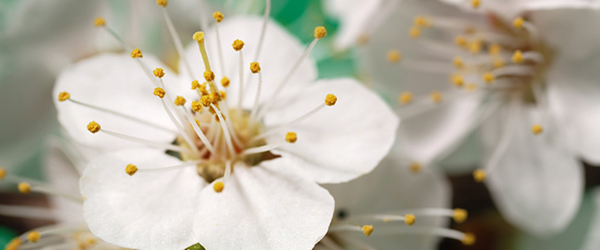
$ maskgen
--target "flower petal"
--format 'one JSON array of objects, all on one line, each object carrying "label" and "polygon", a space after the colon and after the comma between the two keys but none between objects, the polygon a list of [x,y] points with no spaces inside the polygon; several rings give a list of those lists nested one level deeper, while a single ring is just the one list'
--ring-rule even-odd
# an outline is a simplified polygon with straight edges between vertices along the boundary
[{"label": "flower petal", "polygon": [[295,170],[298,163],[284,158],[264,162],[257,166],[248,168],[239,164],[234,168],[234,172],[221,193],[217,193],[211,188],[206,188],[201,192],[200,201],[194,219],[194,232],[198,241],[208,249],[311,249],[325,235],[333,213],[334,203],[333,198],[326,190]]},{"label": "flower petal", "polygon": [[441,0],[444,2],[456,5],[468,11],[478,11],[484,13],[488,13],[492,12],[510,20],[515,17],[523,14],[528,11],[563,9],[579,9],[590,8],[595,9],[600,7],[600,1],[596,0],[490,0],[482,1],[480,8],[475,9],[471,6],[470,1],[464,0]]},{"label": "flower petal", "polygon": [[[228,94],[228,104],[237,106],[239,91],[239,52],[234,51],[231,45],[236,38],[246,43],[242,50],[243,56],[244,84],[243,88],[244,96],[243,106],[250,109],[253,105],[256,93],[257,75],[251,75],[249,68],[251,62],[259,62],[263,79],[263,84],[261,94],[261,102],[272,96],[277,86],[294,66],[296,62],[301,56],[305,48],[299,41],[278,24],[271,21],[267,23],[266,30],[259,58],[255,58],[256,53],[263,23],[263,19],[258,17],[231,17],[223,20],[218,26],[224,63],[224,71],[220,65],[215,26],[205,32],[205,43],[212,70],[216,74],[217,83],[224,76],[228,77],[231,82],[227,90]],[[316,64],[312,58],[308,57],[303,60],[289,80],[288,86],[312,82],[317,76]],[[191,79],[196,79],[202,82],[205,69],[197,42],[193,41],[186,49],[186,57],[194,72],[193,77],[186,76]]]},{"label": "flower petal", "polygon": [[[377,95],[370,91],[353,79],[337,79],[320,81],[296,94],[294,98],[287,99],[285,104],[276,106],[265,114],[265,124],[267,128],[289,123],[322,104],[327,94],[334,94],[338,97],[335,106],[327,106],[312,116],[288,129],[298,134],[298,141],[292,144],[282,146],[274,152],[293,159],[302,163],[301,168],[319,183],[335,183],[348,181],[371,171],[388,152],[394,142],[396,129],[399,123],[398,119],[384,102]],[[268,138],[269,142],[277,143],[283,140],[287,131],[281,131]]]},{"label": "flower petal", "polygon": [[92,233],[105,241],[128,248],[145,249],[182,249],[196,243],[192,233],[192,216],[200,191],[206,184],[203,179],[199,177],[194,167],[156,173],[152,172],[139,172],[130,177],[125,171],[125,167],[129,164],[134,164],[140,169],[157,168],[177,165],[182,162],[160,151],[152,149],[128,149],[104,155],[91,161],[84,172],[80,182],[82,194],[85,198],[84,205],[84,216]]},{"label": "flower petal", "polygon": [[[522,110],[511,114],[508,109],[501,110],[499,114],[485,124],[482,131],[486,138],[485,145],[490,153],[499,142],[500,138],[507,138],[502,134],[507,119],[516,119],[515,125],[506,150],[496,166],[488,174],[488,185],[495,201],[503,215],[511,222],[527,232],[539,236],[548,236],[558,232],[566,226],[574,216],[577,211],[582,197],[583,187],[583,170],[576,158],[562,145],[561,132],[558,128],[549,122],[542,135],[534,135],[531,131],[531,125],[539,121],[539,113],[522,106]],[[510,114],[518,117],[507,118]]]},{"label": "flower petal", "polygon": [[[170,142],[176,137],[173,133],[126,119],[117,116],[78,105],[69,101],[61,102],[57,100],[59,93],[67,90],[73,100],[118,112],[176,131],[174,126],[169,119],[158,97],[152,94],[154,86],[141,69],[135,60],[124,54],[103,54],[82,61],[62,72],[58,79],[53,92],[54,100],[58,113],[58,119],[70,136],[83,145],[112,150],[123,148],[140,146],[140,144],[102,134],[92,134],[86,130],[87,124],[92,121],[98,122],[103,128],[111,131],[158,142]],[[144,62],[151,67],[163,67],[167,72],[164,79],[166,85],[176,87],[176,75],[166,69],[163,64],[149,55],[144,55]]]}]

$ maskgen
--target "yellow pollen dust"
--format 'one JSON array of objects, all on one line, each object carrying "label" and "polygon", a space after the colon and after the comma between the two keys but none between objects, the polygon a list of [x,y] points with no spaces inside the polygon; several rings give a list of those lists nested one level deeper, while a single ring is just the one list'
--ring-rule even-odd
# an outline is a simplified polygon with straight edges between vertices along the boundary
[{"label": "yellow pollen dust", "polygon": [[224,188],[224,183],[222,181],[218,181],[214,183],[213,186],[214,191],[218,193],[222,192]]},{"label": "yellow pollen dust", "polygon": [[29,194],[31,190],[31,185],[29,183],[25,182],[22,182],[18,184],[18,188],[19,192],[23,193],[24,194]]},{"label": "yellow pollen dust", "polygon": [[157,5],[164,7],[167,7],[168,1],[169,0],[158,0],[156,1]]},{"label": "yellow pollen dust", "polygon": [[203,42],[204,40],[204,33],[200,31],[193,33],[193,39],[199,43]]},{"label": "yellow pollen dust", "polygon": [[363,227],[362,225],[362,230],[367,237],[371,235],[374,229],[373,225],[364,225]]},{"label": "yellow pollen dust", "polygon": [[242,41],[238,39],[236,39],[232,44],[232,46],[235,51],[239,51],[244,47],[245,43]]},{"label": "yellow pollen dust", "polygon": [[89,131],[94,134],[98,132],[99,130],[100,132],[101,127],[97,122],[94,121],[90,122],[87,126],[88,131]]},{"label": "yellow pollen dust", "polygon": [[213,18],[215,19],[217,23],[220,23],[223,19],[224,18],[223,15],[220,11],[215,11],[213,14]]},{"label": "yellow pollen dust", "polygon": [[421,34],[421,30],[417,27],[411,27],[409,30],[409,37],[414,38],[412,39],[416,39],[419,38]]},{"label": "yellow pollen dust", "polygon": [[225,77],[224,76],[221,80],[221,85],[226,88],[227,87],[229,86],[230,82],[229,78]]},{"label": "yellow pollen dust", "polygon": [[471,2],[471,6],[476,9],[479,8],[480,4],[481,4],[480,0],[472,0]]},{"label": "yellow pollen dust", "polygon": [[186,103],[186,99],[185,98],[181,96],[177,96],[174,102],[175,105],[180,106],[184,105]]},{"label": "yellow pollen dust", "polygon": [[520,64],[524,62],[524,60],[523,55],[521,50],[516,50],[512,56],[512,59],[513,63],[518,64]]},{"label": "yellow pollen dust", "polygon": [[157,68],[154,70],[153,71],[154,76],[160,78],[164,77],[165,74],[163,69],[161,68]]},{"label": "yellow pollen dust", "polygon": [[489,46],[488,51],[490,55],[499,55],[501,53],[502,49],[500,45],[495,43]]},{"label": "yellow pollen dust", "polygon": [[493,65],[495,69],[500,68],[504,66],[505,64],[504,60],[501,58],[496,58],[495,60],[494,58]]},{"label": "yellow pollen dust", "polygon": [[485,72],[482,76],[483,81],[489,84],[490,84],[495,80],[495,76],[490,72]]},{"label": "yellow pollen dust", "polygon": [[27,238],[28,241],[31,242],[35,243],[36,242],[40,239],[41,236],[40,233],[39,233],[35,231],[32,231],[28,233]]},{"label": "yellow pollen dust", "polygon": [[420,172],[422,168],[421,164],[417,162],[413,162],[410,164],[410,168],[411,172],[416,173]]},{"label": "yellow pollen dust", "polygon": [[257,62],[253,62],[250,64],[250,68],[251,72],[255,74],[261,71],[260,64]]},{"label": "yellow pollen dust", "polygon": [[461,241],[464,245],[469,245],[467,246],[473,245],[475,244],[476,238],[474,234],[470,233],[466,233],[464,237]]},{"label": "yellow pollen dust", "polygon": [[427,17],[423,16],[418,16],[413,19],[413,22],[416,27],[427,28],[431,27],[431,22]]},{"label": "yellow pollen dust", "polygon": [[486,173],[484,169],[477,169],[473,171],[473,176],[475,180],[475,181],[480,183],[484,181],[486,178]]},{"label": "yellow pollen dust", "polygon": [[215,76],[213,72],[211,71],[205,71],[203,75],[205,79],[205,80],[209,82],[214,80],[215,78]]},{"label": "yellow pollen dust", "polygon": [[443,98],[442,93],[436,90],[435,90],[430,93],[430,97],[433,102],[437,104],[441,102]]},{"label": "yellow pollen dust", "polygon": [[134,49],[131,53],[131,57],[134,58],[143,58],[143,56],[141,50],[138,48]]},{"label": "yellow pollen dust", "polygon": [[458,87],[462,87],[464,84],[464,79],[461,75],[455,74],[451,77],[451,80],[452,84]]},{"label": "yellow pollen dust", "polygon": [[392,63],[396,63],[400,62],[401,58],[401,54],[400,51],[396,50],[391,50],[387,52],[387,58],[388,62]]},{"label": "yellow pollen dust", "polygon": [[289,143],[295,143],[297,140],[297,134],[294,132],[288,132],[285,137],[285,140]]},{"label": "yellow pollen dust", "polygon": [[60,93],[59,93],[58,97],[58,101],[62,102],[68,100],[70,98],[70,94],[67,92],[62,92]]},{"label": "yellow pollen dust", "polygon": [[462,36],[456,36],[454,39],[455,44],[459,46],[459,47],[463,47],[467,45],[467,40]]},{"label": "yellow pollen dust", "polygon": [[405,215],[405,223],[410,226],[414,224],[416,220],[416,218],[414,214],[409,214]]},{"label": "yellow pollen dust", "polygon": [[314,32],[314,36],[316,39],[320,39],[324,38],[327,34],[327,33],[326,29],[322,26],[319,26],[315,28]]},{"label": "yellow pollen dust", "polygon": [[459,208],[455,208],[453,211],[453,215],[452,216],[453,220],[457,223],[461,223],[465,221],[466,220],[468,216],[468,212],[464,209]]},{"label": "yellow pollen dust", "polygon": [[22,243],[20,239],[18,237],[13,239],[5,246],[5,250],[17,250]]},{"label": "yellow pollen dust", "polygon": [[539,124],[534,124],[531,128],[531,130],[534,135],[538,135],[542,133],[543,131],[543,127]]},{"label": "yellow pollen dust", "polygon": [[101,17],[97,17],[94,21],[94,26],[97,27],[105,26],[106,24],[105,20]]},{"label": "yellow pollen dust", "polygon": [[125,171],[128,175],[133,176],[138,170],[137,166],[136,166],[132,164],[128,164],[125,169]]},{"label": "yellow pollen dust", "polygon": [[0,180],[2,180],[6,175],[6,170],[2,167],[0,167]]},{"label": "yellow pollen dust", "polygon": [[197,113],[201,111],[203,107],[203,106],[200,102],[196,101],[193,101],[192,104],[192,110]]},{"label": "yellow pollen dust", "polygon": [[336,96],[332,94],[328,94],[325,99],[325,103],[327,106],[331,106],[335,105],[337,101],[337,97]]},{"label": "yellow pollen dust", "polygon": [[462,69],[464,67],[464,63],[462,58],[463,57],[457,56],[453,58],[453,62],[454,66],[458,69]]},{"label": "yellow pollen dust", "polygon": [[153,93],[156,97],[157,96],[161,98],[165,98],[164,97],[166,93],[165,90],[159,87],[158,87],[154,89]]},{"label": "yellow pollen dust", "polygon": [[412,92],[404,91],[406,92],[402,92],[399,96],[399,100],[400,104],[404,105],[408,104],[413,101],[413,96]]},{"label": "yellow pollen dust", "polygon": [[522,17],[518,17],[514,19],[512,24],[514,25],[512,26],[519,30],[522,29],[524,23],[524,19]]}]

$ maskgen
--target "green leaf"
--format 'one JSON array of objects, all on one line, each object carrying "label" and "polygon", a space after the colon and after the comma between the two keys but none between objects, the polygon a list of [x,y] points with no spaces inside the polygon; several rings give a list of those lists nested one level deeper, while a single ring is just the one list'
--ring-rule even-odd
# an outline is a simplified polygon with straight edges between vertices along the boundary
[{"label": "green leaf", "polygon": [[189,247],[185,248],[185,250],[206,250],[203,246],[198,243],[195,244]]}]

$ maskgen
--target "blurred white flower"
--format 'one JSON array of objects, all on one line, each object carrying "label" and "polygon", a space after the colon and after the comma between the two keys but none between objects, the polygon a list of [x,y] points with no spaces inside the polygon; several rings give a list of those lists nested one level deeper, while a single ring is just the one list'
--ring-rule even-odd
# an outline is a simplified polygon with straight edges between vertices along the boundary
[{"label": "blurred white flower", "polygon": [[[388,152],[394,140],[399,120],[380,98],[350,78],[315,82],[316,71],[313,60],[306,57],[316,42],[327,33],[322,27],[315,29],[315,39],[306,50],[277,24],[258,18],[227,18],[223,22],[220,13],[214,13],[217,24],[204,33],[194,33],[194,42],[184,51],[178,40],[174,39],[180,58],[180,76],[175,74],[156,59],[135,48],[130,55],[104,54],[81,61],[61,74],[54,90],[60,122],[74,140],[85,147],[107,153],[93,160],[87,165],[80,182],[82,194],[86,197],[84,204],[84,215],[92,233],[108,242],[127,247],[149,249],[180,249],[199,242],[208,249],[232,249],[241,247],[278,249],[311,248],[325,235],[333,212],[333,198],[316,183],[336,183],[348,181],[371,171]],[[253,55],[253,63],[244,63],[242,53]],[[178,38],[173,26],[168,25],[169,30]],[[203,85],[193,79],[206,79]],[[153,75],[148,66],[157,67]],[[222,87],[214,83],[220,80]]]},{"label": "blurred white flower", "polygon": [[[513,5],[498,1],[453,1],[459,8],[434,1],[404,1],[382,28],[374,35],[363,53],[366,64],[370,66],[375,85],[389,99],[398,98],[402,106],[399,110],[403,123],[399,134],[406,146],[405,156],[425,165],[444,158],[473,130],[481,133],[484,168],[473,172],[479,182],[485,179],[499,208],[507,219],[527,232],[540,236],[546,236],[560,231],[572,218],[581,200],[583,184],[583,171],[578,160],[580,156],[593,163],[600,163],[600,133],[596,126],[600,123],[600,89],[595,76],[599,66],[600,36],[584,27],[600,22],[600,12],[594,9],[599,4],[593,1],[521,1]],[[381,65],[385,57],[390,65]]]}]

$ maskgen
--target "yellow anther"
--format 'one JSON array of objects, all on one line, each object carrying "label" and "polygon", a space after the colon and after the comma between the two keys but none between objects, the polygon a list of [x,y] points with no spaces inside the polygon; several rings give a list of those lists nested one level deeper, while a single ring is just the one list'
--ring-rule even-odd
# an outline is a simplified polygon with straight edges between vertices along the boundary
[{"label": "yellow anther", "polygon": [[125,169],[125,171],[128,175],[133,176],[138,170],[137,166],[136,166],[132,164],[128,164]]},{"label": "yellow anther", "polygon": [[215,78],[215,76],[213,72],[211,71],[205,71],[203,75],[204,75],[205,80],[209,82],[214,80]]},{"label": "yellow anther", "polygon": [[194,119],[197,125],[200,126],[201,126],[200,123],[201,122],[197,119]]},{"label": "yellow anther", "polygon": [[143,58],[143,56],[141,50],[138,48],[134,49],[131,53],[131,57],[134,58]]},{"label": "yellow anther", "polygon": [[212,99],[210,95],[203,95],[200,99],[200,103],[204,106],[206,107],[210,106],[211,102],[212,104]]},{"label": "yellow anther", "polygon": [[495,58],[493,62],[493,65],[495,69],[500,68],[504,66],[505,64],[504,59],[500,58]]},{"label": "yellow anther", "polygon": [[91,245],[93,245],[97,243],[96,239],[92,238],[88,238],[90,239],[87,239],[87,243]]},{"label": "yellow anther", "polygon": [[471,6],[476,9],[479,8],[480,4],[481,4],[480,0],[471,0]]},{"label": "yellow anther", "polygon": [[222,100],[220,93],[219,94],[217,93],[210,93],[210,99],[213,104],[217,104],[218,102]]},{"label": "yellow anther", "polygon": [[297,140],[297,134],[294,132],[288,132],[285,137],[285,140],[289,143],[295,143]]},{"label": "yellow anther", "polygon": [[13,239],[5,246],[5,250],[17,250],[22,243],[20,239],[18,237]]},{"label": "yellow anther", "polygon": [[104,19],[101,17],[97,17],[94,21],[94,26],[97,27],[105,26],[106,24],[105,19]]},{"label": "yellow anther", "polygon": [[520,64],[524,62],[524,60],[523,55],[521,50],[516,50],[512,56],[512,62],[516,64]]},{"label": "yellow anther", "polygon": [[369,36],[366,34],[363,34],[359,35],[357,39],[357,43],[360,45],[365,45],[367,44],[369,40]]},{"label": "yellow anther", "polygon": [[200,31],[193,33],[193,39],[199,43],[204,42],[204,33]]},{"label": "yellow anther", "polygon": [[191,84],[191,89],[194,90],[200,88],[200,84],[197,80],[193,80]]},{"label": "yellow anther", "polygon": [[31,242],[35,243],[36,242],[40,239],[41,235],[36,231],[32,231],[28,233],[27,238],[28,241]]},{"label": "yellow anther", "polygon": [[435,90],[430,93],[430,97],[433,102],[437,104],[441,102],[443,99],[442,93],[436,90]]},{"label": "yellow anther", "polygon": [[410,168],[411,172],[416,173],[420,172],[422,168],[421,164],[417,162],[413,162],[410,164]]},{"label": "yellow anther", "polygon": [[6,174],[6,169],[2,167],[0,167],[0,180],[1,180],[5,177],[7,173]]},{"label": "yellow anther", "polygon": [[222,99],[226,99],[227,95],[228,94],[224,91],[219,91],[220,93],[220,95]]},{"label": "yellow anther", "polygon": [[336,96],[332,94],[328,94],[325,99],[325,103],[327,106],[331,106],[335,105],[337,101],[337,97]]},{"label": "yellow anther", "polygon": [[462,58],[463,57],[457,56],[453,58],[453,62],[454,66],[458,69],[462,69],[464,67],[464,63]]},{"label": "yellow anther", "polygon": [[486,178],[486,173],[484,169],[477,169],[473,171],[473,176],[476,182],[483,182]]},{"label": "yellow anther", "polygon": [[203,106],[202,105],[199,101],[193,101],[192,104],[192,110],[197,113],[200,112],[201,112]]},{"label": "yellow anther", "polygon": [[326,29],[322,26],[319,26],[315,28],[314,32],[314,36],[316,39],[320,39],[324,38],[327,34],[327,33]]},{"label": "yellow anther", "polygon": [[374,229],[373,225],[364,225],[363,227],[362,225],[362,230],[367,237],[371,235]]},{"label": "yellow anther", "polygon": [[513,20],[513,27],[514,27],[519,30],[522,29],[524,23],[524,19],[522,17],[518,17]]},{"label": "yellow anther", "polygon": [[18,188],[19,192],[23,193],[24,194],[29,194],[31,190],[31,185],[29,183],[25,182],[22,182],[18,184]]},{"label": "yellow anther", "polygon": [[177,96],[174,102],[174,104],[178,106],[182,106],[186,103],[186,99],[185,98],[181,96]]},{"label": "yellow anther", "polygon": [[414,224],[416,220],[416,218],[414,214],[406,214],[405,217],[405,223],[410,226]]},{"label": "yellow anther", "polygon": [[470,245],[468,246],[475,244],[476,238],[474,234],[470,233],[465,233],[465,235],[463,239],[460,241],[465,245]]},{"label": "yellow anther", "polygon": [[482,46],[482,42],[480,41],[475,41],[468,43],[468,48],[472,55],[473,54],[477,54],[481,52]]},{"label": "yellow anther", "polygon": [[230,82],[229,78],[225,77],[224,76],[221,80],[221,85],[226,88],[229,86]]},{"label": "yellow anther", "polygon": [[453,220],[457,223],[461,223],[465,221],[466,220],[468,216],[468,212],[464,209],[459,208],[455,208],[453,211],[453,215],[452,216]]},{"label": "yellow anther", "polygon": [[458,87],[462,87],[464,84],[464,79],[461,75],[457,74],[454,74],[451,76],[451,80],[452,84]]},{"label": "yellow anther", "polygon": [[396,50],[391,50],[387,52],[387,58],[388,62],[392,63],[396,63],[400,62],[401,58],[401,54],[400,51]]},{"label": "yellow anther", "polygon": [[163,69],[161,68],[157,68],[154,70],[153,71],[154,76],[160,78],[164,77],[165,74]]},{"label": "yellow anther", "polygon": [[98,132],[99,130],[100,132],[101,127],[97,122],[94,121],[90,122],[87,126],[88,131],[89,131],[94,134]]},{"label": "yellow anther", "polygon": [[213,14],[213,18],[215,19],[217,23],[220,23],[223,19],[224,18],[223,15],[220,11],[215,11]]},{"label": "yellow anther", "polygon": [[222,192],[224,188],[224,183],[222,181],[218,181],[214,183],[213,186],[214,191],[218,193]]},{"label": "yellow anther", "polygon": [[167,7],[168,1],[169,0],[158,0],[156,1],[157,5],[164,7]]},{"label": "yellow anther", "polygon": [[464,37],[460,36],[456,36],[454,39],[455,44],[461,47],[463,47],[467,45],[467,41]]},{"label": "yellow anther", "polygon": [[400,104],[405,105],[411,103],[413,99],[413,94],[411,92],[405,91],[406,92],[402,92],[399,96],[399,100]]},{"label": "yellow anther", "polygon": [[470,83],[466,85],[466,87],[467,91],[471,91],[471,92],[476,90],[477,89],[477,85],[473,83]]},{"label": "yellow anther", "polygon": [[431,27],[431,22],[427,17],[423,16],[418,16],[413,19],[413,22],[416,27],[427,28]]},{"label": "yellow anther", "polygon": [[485,72],[482,76],[482,80],[488,84],[490,84],[495,80],[495,76],[490,72]]},{"label": "yellow anther", "polygon": [[239,51],[244,47],[245,43],[242,41],[238,39],[236,39],[232,44],[232,46],[235,51]]},{"label": "yellow anther", "polygon": [[251,72],[255,74],[261,71],[260,64],[257,62],[253,62],[250,64],[250,68]]},{"label": "yellow anther", "polygon": [[62,102],[68,100],[70,98],[70,94],[67,92],[62,92],[60,93],[59,93],[58,97],[58,101]]},{"label": "yellow anther", "polygon": [[166,93],[165,90],[159,87],[158,87],[154,89],[153,93],[156,97],[157,96],[161,98],[165,98],[164,97]]},{"label": "yellow anther", "polygon": [[409,36],[414,39],[419,38],[421,34],[421,30],[417,27],[411,27],[409,30]]},{"label": "yellow anther", "polygon": [[539,124],[534,124],[531,128],[533,134],[536,135],[541,134],[543,131],[543,127]]},{"label": "yellow anther", "polygon": [[502,47],[498,44],[494,43],[489,46],[488,51],[490,55],[499,55],[501,53],[502,49]]}]

